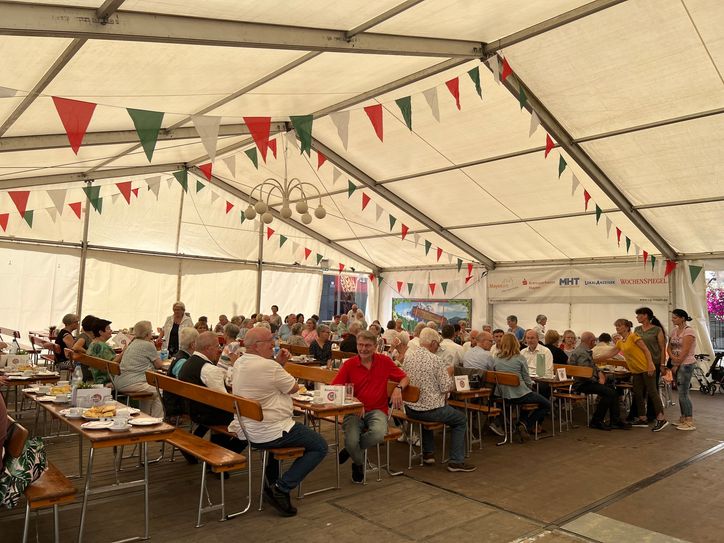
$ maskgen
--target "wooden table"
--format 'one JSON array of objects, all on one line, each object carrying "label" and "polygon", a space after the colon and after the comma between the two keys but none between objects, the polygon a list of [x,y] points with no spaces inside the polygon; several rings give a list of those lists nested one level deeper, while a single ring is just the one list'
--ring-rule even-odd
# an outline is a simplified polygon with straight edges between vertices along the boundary
[{"label": "wooden table", "polygon": [[[50,375],[44,374],[34,374],[28,377],[8,375],[6,371],[0,371],[4,375],[8,378],[7,388],[9,392],[10,387],[14,387],[14,410],[13,414],[17,415],[20,411],[18,408],[18,387],[26,387],[36,383],[40,383],[45,385],[57,383],[60,378],[58,373],[54,373]],[[7,405],[7,395],[3,395]]]},{"label": "wooden table", "polygon": [[[68,408],[71,404],[63,404],[36,402],[39,406],[53,417],[59,420],[72,431],[78,434],[80,445],[79,449],[82,453],[82,440],[87,439],[90,443],[88,457],[80,522],[77,542],[82,543],[88,500],[89,496],[128,488],[143,487],[144,491],[144,535],[122,540],[129,541],[149,538],[149,482],[147,448],[148,442],[164,440],[164,436],[171,434],[176,428],[166,423],[149,426],[132,426],[130,430],[123,432],[115,432],[108,430],[86,430],[80,426],[87,421],[83,419],[70,419],[60,414],[61,410]],[[136,444],[140,445],[144,469],[144,475],[143,479],[91,488],[93,463],[95,451],[102,448],[119,447]]]},{"label": "wooden table", "polygon": [[492,389],[488,388],[482,388],[478,389],[473,389],[466,391],[456,391],[451,394],[451,398],[464,402],[465,415],[468,422],[468,430],[466,434],[467,448],[468,457],[472,451],[473,443],[479,443],[481,450],[482,448],[482,432],[479,426],[479,436],[477,439],[473,439],[473,427],[471,414],[468,406],[470,400],[481,398],[489,398],[492,393]]},{"label": "wooden table", "polygon": [[303,401],[292,398],[293,404],[296,409],[302,410],[305,414],[305,423],[308,416],[310,415],[320,420],[334,418],[334,429],[335,439],[333,443],[328,443],[329,451],[333,450],[336,478],[336,486],[316,490],[302,494],[300,485],[299,496],[310,495],[324,491],[338,489],[341,487],[340,482],[340,470],[339,466],[338,455],[340,448],[339,423],[339,418],[349,414],[361,414],[363,410],[363,404],[357,400],[343,405],[333,404],[315,404],[310,401]]}]

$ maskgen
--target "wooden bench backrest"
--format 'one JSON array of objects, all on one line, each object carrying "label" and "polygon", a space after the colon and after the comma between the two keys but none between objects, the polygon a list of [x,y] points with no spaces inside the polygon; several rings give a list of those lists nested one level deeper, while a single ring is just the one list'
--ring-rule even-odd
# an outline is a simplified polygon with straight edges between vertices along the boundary
[{"label": "wooden bench backrest", "polygon": [[[420,392],[420,388],[412,385],[408,385],[402,392],[402,397],[403,401],[413,403],[417,402],[419,400]],[[393,381],[388,381],[387,388],[387,393],[390,397],[398,383]]]},{"label": "wooden bench backrest", "polygon": [[306,366],[289,362],[285,366],[285,370],[297,379],[327,384],[331,384],[337,372],[336,370],[328,370],[323,368]]},{"label": "wooden bench backrest", "polygon": [[591,378],[593,374],[593,368],[585,366],[554,364],[554,370],[561,368],[565,368],[567,376],[572,377]]},{"label": "wooden bench backrest", "polygon": [[239,415],[257,421],[263,420],[262,408],[259,402],[231,394],[215,391],[205,387],[182,381],[172,377],[148,370],[146,374],[146,379],[149,384],[160,389],[188,399],[197,402],[231,413],[236,413],[237,408]]},{"label": "wooden bench backrest", "polygon": [[[52,342],[47,339],[36,336],[29,333],[29,338],[32,348],[38,347],[38,351],[39,350],[46,348],[45,345]],[[51,347],[47,349],[52,349]]]},{"label": "wooden bench backrest", "polygon": [[73,353],[72,357],[74,361],[78,362],[82,364],[102,371],[107,371],[112,376],[117,376],[121,374],[120,365],[119,363],[95,357],[82,353]]},{"label": "wooden bench backrest", "polygon": [[12,338],[18,339],[21,337],[19,331],[13,329],[2,327],[0,327],[0,336],[3,336],[12,340]]},{"label": "wooden bench backrest", "polygon": [[490,384],[512,386],[519,386],[520,382],[520,378],[517,374],[508,372],[494,371],[487,371],[485,374],[485,382]]},{"label": "wooden bench backrest", "polygon": [[347,359],[352,357],[357,356],[357,353],[347,352],[336,350],[332,350],[332,359],[337,360]]},{"label": "wooden bench backrest", "polygon": [[[16,458],[20,456],[23,450],[25,443],[29,437],[29,433],[27,429],[18,423],[15,423],[9,440],[6,440],[4,447],[7,453],[14,458]],[[8,430],[14,421],[15,420],[8,416]]]},{"label": "wooden bench backrest", "polygon": [[288,344],[280,343],[280,348],[284,348],[288,350],[291,354],[296,356],[303,355],[309,355],[309,347],[305,346],[293,345]]}]

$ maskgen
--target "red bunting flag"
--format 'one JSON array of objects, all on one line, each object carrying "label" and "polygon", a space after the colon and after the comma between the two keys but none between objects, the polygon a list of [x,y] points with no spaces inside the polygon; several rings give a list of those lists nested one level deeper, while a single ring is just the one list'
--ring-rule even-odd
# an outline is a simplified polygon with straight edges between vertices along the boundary
[{"label": "red bunting flag", "polygon": [[4,214],[0,214],[0,227],[2,227],[2,230],[5,231],[7,227],[9,218],[9,213],[2,213]]},{"label": "red bunting flag", "polygon": [[81,217],[81,202],[76,202],[74,203],[70,203],[68,204],[78,218],[79,220]]},{"label": "red bunting flag", "polygon": [[440,258],[442,255],[443,251],[442,249],[438,247],[437,250],[437,256],[436,261],[438,261],[439,263]]},{"label": "red bunting flag", "polygon": [[472,278],[472,276],[469,276],[465,278],[465,283],[467,284]]},{"label": "red bunting flag", "polygon": [[233,208],[234,206],[235,205],[227,200],[226,203],[226,214],[228,214]]},{"label": "red bunting flag", "polygon": [[96,106],[96,104],[87,102],[56,97],[52,97],[55,106],[65,130],[71,147],[76,155],[82,143]]},{"label": "red bunting flag", "polygon": [[376,105],[368,106],[364,107],[364,110],[370,120],[372,124],[376,134],[380,141],[383,141],[383,119],[382,114],[383,112],[381,103]]},{"label": "red bunting flag", "polygon": [[25,215],[28,200],[30,191],[9,191],[8,193],[22,217]]},{"label": "red bunting flag", "polygon": [[473,266],[473,264],[472,263],[468,263],[467,266],[468,272],[468,276],[472,276]]},{"label": "red bunting flag", "polygon": [[370,282],[374,282],[375,281],[375,277],[374,273],[370,273],[368,277],[370,281]]},{"label": "red bunting flag", "polygon": [[644,265],[646,265],[648,260],[649,255],[647,251],[644,250],[643,253],[643,259]]},{"label": "red bunting flag", "polygon": [[267,150],[269,146],[269,140],[271,125],[271,117],[242,117],[245,123],[249,129],[250,133],[262,156],[265,163],[266,161]]},{"label": "red bunting flag", "polygon": [[584,190],[584,201],[585,201],[584,205],[585,211],[587,211],[591,197],[587,190]]},{"label": "red bunting flag", "polygon": [[618,246],[620,247],[621,238],[622,232],[617,226],[616,229],[616,233]]},{"label": "red bunting flag", "polygon": [[304,251],[305,256],[305,260],[309,257],[312,251],[310,250],[312,249],[305,248]]},{"label": "red bunting flag", "polygon": [[367,194],[363,192],[362,195],[362,210],[366,210],[365,209],[371,200],[371,199]]},{"label": "red bunting flag", "polygon": [[409,230],[409,227],[404,224],[402,224],[401,227],[401,239],[404,241]]},{"label": "red bunting flag", "polygon": [[460,99],[459,82],[459,78],[457,77],[445,82],[446,86],[452,95],[455,99],[457,108],[459,111],[461,108]]},{"label": "red bunting flag", "polygon": [[202,172],[208,181],[211,181],[212,173],[212,163],[208,163],[204,164],[198,165],[199,170]]},{"label": "red bunting flag", "polygon": [[345,264],[341,263],[339,263],[339,271],[340,273],[344,270],[345,266]]},{"label": "red bunting flag", "polygon": [[275,139],[270,139],[267,144],[269,149],[271,150],[273,155],[276,160],[277,156],[277,140]]},{"label": "red bunting flag", "polygon": [[126,201],[130,205],[131,193],[131,182],[122,182],[120,183],[116,183],[116,185]]},{"label": "red bunting flag", "polygon": [[[266,232],[267,236],[267,239],[268,241],[275,232],[272,228],[268,227],[267,228]],[[227,201],[227,205],[228,207],[228,203]]]},{"label": "red bunting flag", "polygon": [[327,159],[326,156],[319,152],[317,152],[317,167],[318,169],[325,163]]},{"label": "red bunting flag", "polygon": [[137,197],[138,197],[139,192],[139,188],[134,188],[131,190],[133,194]]},{"label": "red bunting flag", "polygon": [[677,262],[673,261],[667,259],[665,262],[665,268],[664,277],[666,277],[673,272],[673,271],[677,266]]},{"label": "red bunting flag", "polygon": [[547,157],[551,151],[555,146],[555,144],[549,134],[546,134],[546,140],[544,158],[548,158]]},{"label": "red bunting flag", "polygon": [[503,59],[502,69],[501,80],[504,81],[510,76],[513,72],[506,58]]},{"label": "red bunting flag", "polygon": [[436,284],[434,283],[429,283],[429,287],[431,291],[431,292],[434,296]]},{"label": "red bunting flag", "polygon": [[401,293],[401,288],[403,287],[404,283],[403,281],[397,281],[397,287],[398,293]]}]

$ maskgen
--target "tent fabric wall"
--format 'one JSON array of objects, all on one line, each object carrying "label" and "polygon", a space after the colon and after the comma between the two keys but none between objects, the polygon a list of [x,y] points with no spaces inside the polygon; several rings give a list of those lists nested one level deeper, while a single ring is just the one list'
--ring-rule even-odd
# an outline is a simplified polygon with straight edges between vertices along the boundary
[{"label": "tent fabric wall", "polygon": [[80,252],[74,249],[0,243],[0,280],[5,287],[0,302],[0,326],[20,330],[22,334],[20,343],[28,344],[27,331],[46,329],[50,324],[60,326],[62,316],[75,311],[78,286],[79,260]]},{"label": "tent fabric wall", "polygon": [[279,305],[279,315],[285,316],[291,313],[302,313],[307,317],[313,314],[319,314],[323,277],[321,273],[286,271],[265,268],[262,273],[261,312],[269,315],[271,305]]},{"label": "tent fabric wall", "polygon": [[[706,299],[706,283],[705,274],[703,268],[696,281],[692,283],[688,266],[695,265],[703,267],[704,263],[699,261],[682,261],[674,271],[675,293],[674,306],[685,310],[693,318],[689,324],[695,331],[697,338],[697,348],[695,352],[709,354],[713,358],[714,352],[709,329],[709,317]],[[707,371],[710,364],[702,363],[701,368]],[[668,327],[672,326],[669,318]]]}]

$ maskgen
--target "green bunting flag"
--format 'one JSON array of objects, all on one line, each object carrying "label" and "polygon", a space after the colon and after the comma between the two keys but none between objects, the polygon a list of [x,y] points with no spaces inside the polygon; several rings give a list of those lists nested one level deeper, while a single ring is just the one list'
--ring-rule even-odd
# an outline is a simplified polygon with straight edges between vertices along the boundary
[{"label": "green bunting flag", "polygon": [[700,274],[703,268],[702,266],[690,265],[689,266],[689,271],[692,284],[694,283]]},{"label": "green bunting flag", "polygon": [[100,214],[102,214],[102,207],[103,198],[99,198],[95,199],[90,201],[90,202],[94,209]]},{"label": "green bunting flag", "polygon": [[127,108],[127,111],[133,122],[142,146],[149,162],[151,163],[159,133],[165,113],[161,112],[143,110]]},{"label": "green bunting flag", "polygon": [[526,106],[527,102],[527,97],[523,87],[519,82],[519,98],[518,96],[520,108],[521,110]]},{"label": "green bunting flag", "polygon": [[279,245],[280,248],[283,247],[284,243],[286,242],[288,238],[285,236],[280,234],[280,238]]},{"label": "green bunting flag", "polygon": [[457,271],[460,272],[462,267],[463,262],[459,257],[457,260]]},{"label": "green bunting flag", "polygon": [[351,180],[348,180],[348,198],[352,198],[351,197],[357,188],[352,182]]},{"label": "green bunting flag", "polygon": [[425,255],[427,256],[430,250],[431,246],[431,242],[427,240],[425,240]]},{"label": "green bunting flag", "polygon": [[173,175],[182,187],[184,192],[188,192],[188,170],[184,169],[174,172],[173,171]]},{"label": "green bunting flag", "polygon": [[243,224],[245,221],[246,220],[245,213],[242,209],[240,212],[240,224]]},{"label": "green bunting flag", "polygon": [[561,154],[559,157],[558,174],[559,180],[564,170],[566,169],[567,163],[563,156]]},{"label": "green bunting flag", "polygon": [[448,286],[448,282],[441,282],[440,284],[443,290],[443,293],[446,294],[447,286]]},{"label": "green bunting flag", "polygon": [[631,243],[631,241],[629,237],[627,235],[625,238],[626,252],[628,253],[630,249]]},{"label": "green bunting flag", "polygon": [[26,210],[24,214],[23,213],[23,218],[26,222],[31,229],[33,224],[34,211],[32,210]]},{"label": "green bunting flag", "polygon": [[654,255],[651,255],[651,267],[652,271],[654,270],[656,258]]},{"label": "green bunting flag", "polygon": [[378,287],[380,286],[382,281],[383,281],[383,277],[380,275],[378,275],[377,278],[378,283]]},{"label": "green bunting flag", "polygon": [[596,224],[598,224],[600,219],[602,215],[602,210],[597,204],[595,207],[596,220]]},{"label": "green bunting flag", "polygon": [[391,231],[392,231],[397,220],[395,216],[389,215],[390,232]]},{"label": "green bunting flag", "polygon": [[251,148],[244,151],[247,156],[251,161],[257,170],[258,170],[258,158],[256,146]]},{"label": "green bunting flag", "polygon": [[322,260],[325,258],[321,254],[317,253],[316,256],[316,260],[318,266]]},{"label": "green bunting flag", "polygon": [[310,155],[312,138],[313,115],[309,114],[310,115],[294,116],[290,116],[290,119],[299,139],[301,143],[300,150],[302,153],[306,152],[308,156]]},{"label": "green bunting flag", "polygon": [[469,76],[473,82],[475,86],[476,91],[479,97],[482,99],[482,90],[481,86],[480,77],[479,67],[475,67],[467,72]]},{"label": "green bunting flag", "polygon": [[408,295],[411,295],[411,292],[414,286],[414,284],[409,282],[407,283]]},{"label": "green bunting flag", "polygon": [[412,130],[412,115],[411,100],[411,96],[407,96],[395,100],[395,101],[401,112],[403,116],[405,123],[409,130]]},{"label": "green bunting flag", "polygon": [[89,187],[83,187],[83,191],[84,191],[91,204],[96,211],[100,214],[102,213],[102,199],[99,195],[101,186],[91,186]]},{"label": "green bunting flag", "polygon": [[205,185],[201,182],[198,179],[196,182],[196,191],[197,193],[201,191],[201,190],[205,188]]}]

